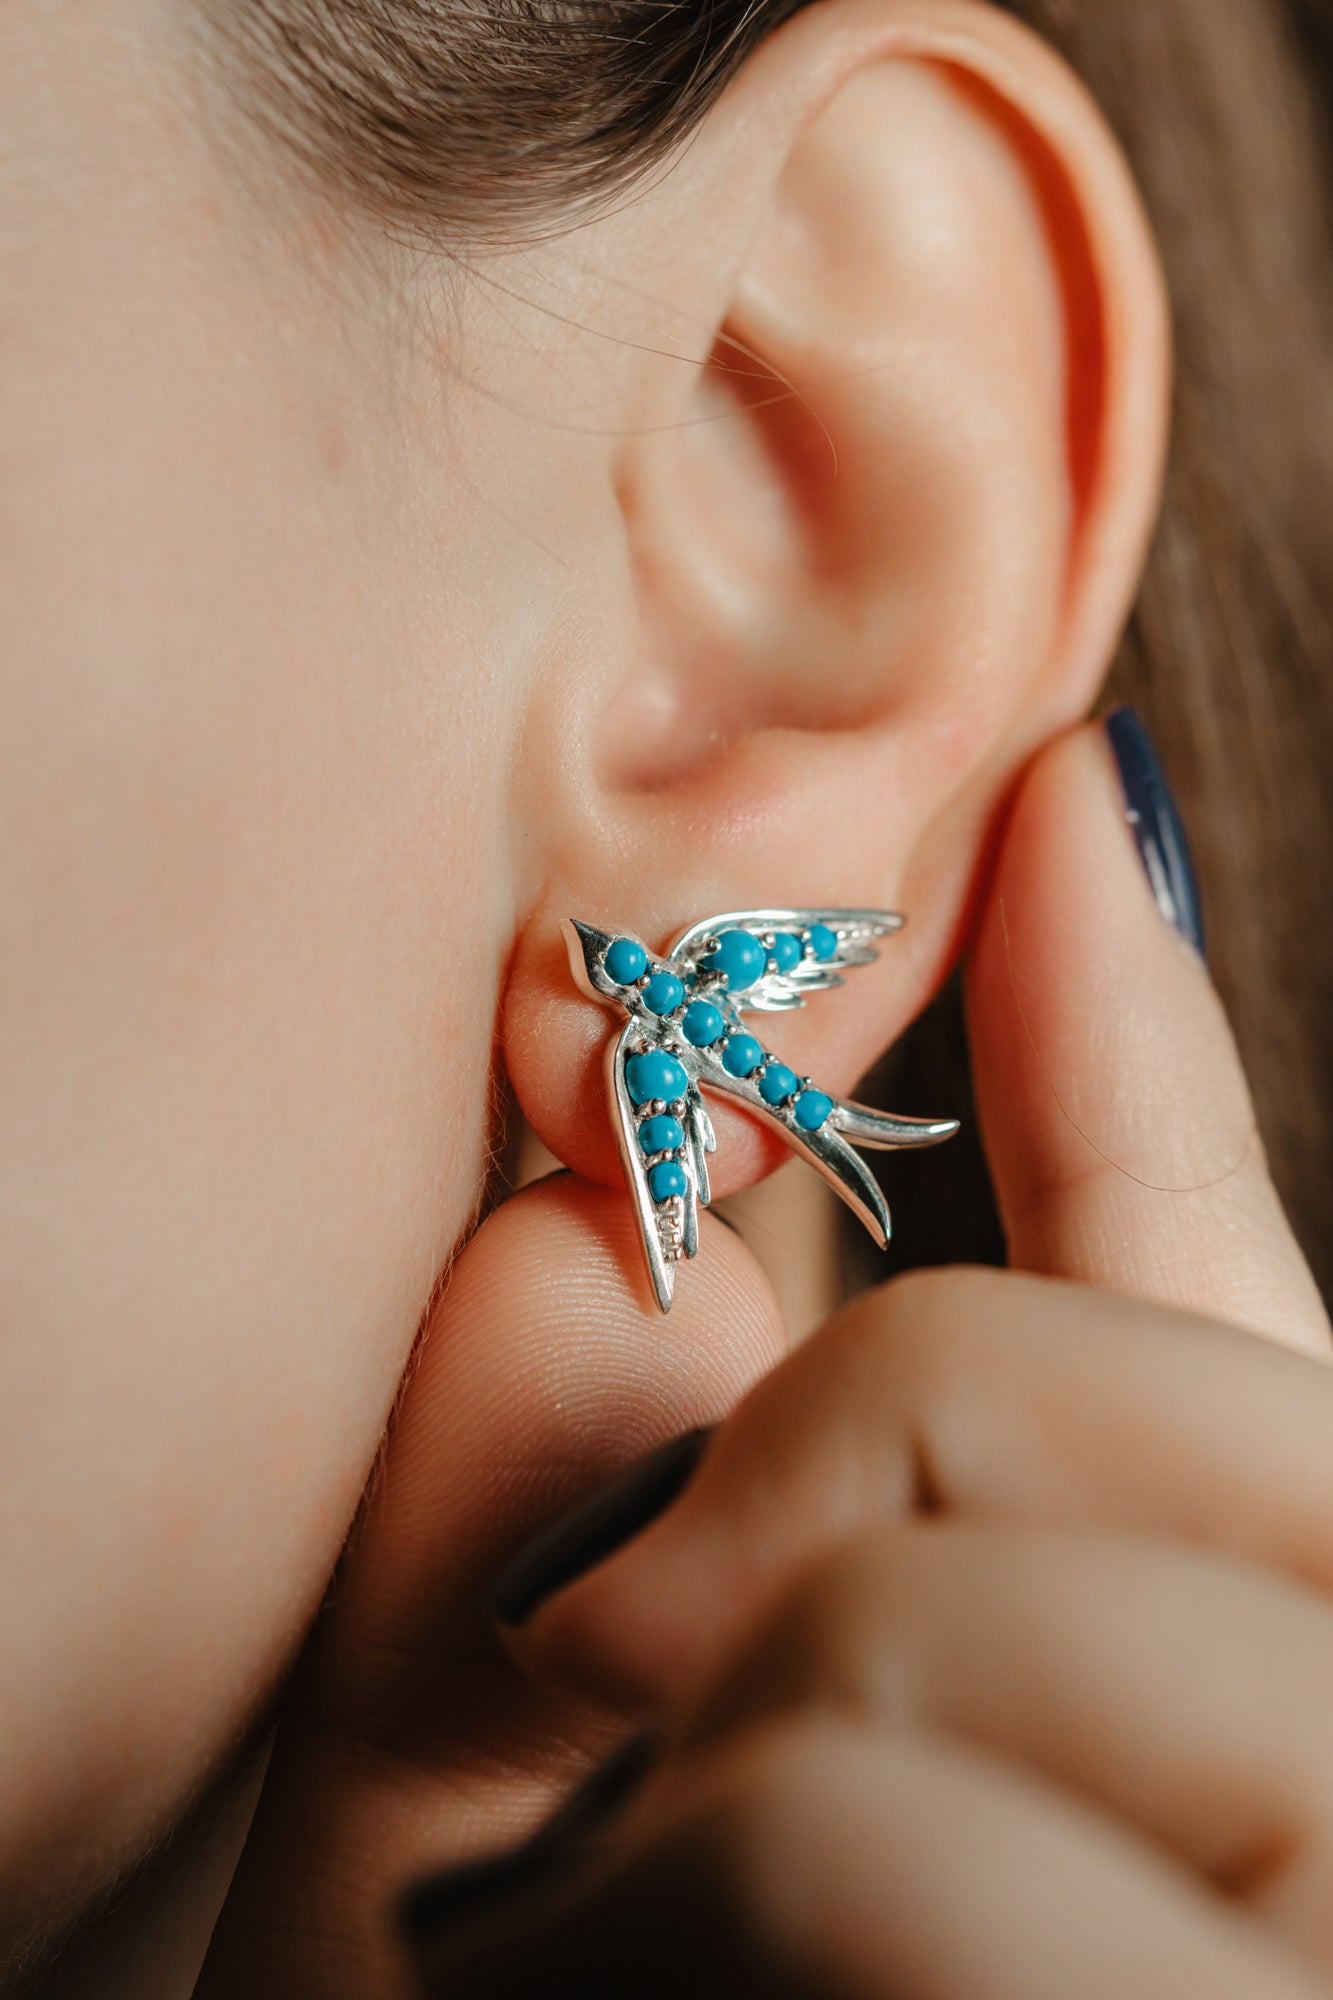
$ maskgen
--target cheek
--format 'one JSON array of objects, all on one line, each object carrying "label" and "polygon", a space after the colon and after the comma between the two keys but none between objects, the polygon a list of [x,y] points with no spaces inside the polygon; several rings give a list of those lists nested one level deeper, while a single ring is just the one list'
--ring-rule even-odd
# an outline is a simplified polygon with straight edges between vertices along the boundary
[{"label": "cheek", "polygon": [[[328,336],[297,300],[264,317],[214,244],[216,267],[165,218],[116,242],[116,200],[97,208],[97,245],[65,232],[62,254],[0,272],[31,321],[10,331],[0,394],[7,658],[0,661],[0,1510],[0,1601],[25,1612],[1,1621],[0,1880],[68,1881],[78,1849],[118,1862],[175,1808],[271,1690],[320,1594],[360,1491],[428,1292],[477,1199],[487,1150],[491,1048],[507,899],[497,729],[447,663],[477,656],[419,572],[439,560],[394,505],[395,469],[368,462],[378,419],[359,380],[306,360]],[[426,597],[438,628],[398,625],[392,607]],[[123,268],[142,272],[146,229],[163,278],[125,290]]]}]

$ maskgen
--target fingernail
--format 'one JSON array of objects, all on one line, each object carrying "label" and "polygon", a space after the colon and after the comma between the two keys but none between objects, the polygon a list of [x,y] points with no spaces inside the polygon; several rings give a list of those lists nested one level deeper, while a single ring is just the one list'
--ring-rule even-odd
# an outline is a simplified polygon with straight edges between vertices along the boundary
[{"label": "fingernail", "polygon": [[1137,712],[1126,706],[1113,711],[1103,725],[1119,771],[1127,817],[1159,911],[1202,959],[1207,955],[1197,875],[1179,808],[1151,738]]},{"label": "fingernail", "polygon": [[401,1899],[398,1914],[400,1933],[418,1950],[452,1926],[534,1886],[572,1859],[584,1838],[598,1829],[637,1789],[655,1760],[658,1740],[649,1732],[632,1737],[612,1758],[593,1772],[535,1834],[516,1848],[429,1876],[411,1887]]},{"label": "fingernail", "polygon": [[493,1584],[488,1599],[489,1610],[502,1624],[522,1625],[544,1601],[609,1556],[667,1510],[691,1478],[711,1435],[711,1430],[699,1429],[685,1434],[659,1448],[608,1485],[590,1495],[513,1557]]}]

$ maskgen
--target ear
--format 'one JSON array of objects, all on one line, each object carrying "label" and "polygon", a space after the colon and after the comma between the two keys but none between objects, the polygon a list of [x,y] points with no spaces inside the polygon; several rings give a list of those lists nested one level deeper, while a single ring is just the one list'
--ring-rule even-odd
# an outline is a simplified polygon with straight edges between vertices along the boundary
[{"label": "ear", "polygon": [[[779,905],[888,907],[906,912],[910,927],[843,993],[781,1023],[779,1053],[842,1092],[931,996],[957,952],[993,825],[1017,772],[1040,742],[1076,721],[1096,696],[1134,590],[1159,491],[1169,343],[1159,271],[1132,183],[1095,107],[1045,45],[991,9],[932,0],[830,0],[794,18],[759,51],[657,189],[588,231],[640,295],[686,302],[697,340],[693,366],[681,365],[680,310],[660,305],[658,338],[636,341],[628,423],[609,463],[634,614],[595,688],[574,695],[558,674],[534,692],[531,740],[559,741],[565,770],[524,829],[544,865],[513,965],[504,1024],[506,1059],[524,1113],[559,1158],[603,1180],[618,1174],[606,1128],[600,1055],[610,1023],[571,986],[558,922],[572,915],[661,947],[690,921],[720,910]],[[718,1192],[755,1178],[776,1155],[739,1113],[719,1121]]]}]

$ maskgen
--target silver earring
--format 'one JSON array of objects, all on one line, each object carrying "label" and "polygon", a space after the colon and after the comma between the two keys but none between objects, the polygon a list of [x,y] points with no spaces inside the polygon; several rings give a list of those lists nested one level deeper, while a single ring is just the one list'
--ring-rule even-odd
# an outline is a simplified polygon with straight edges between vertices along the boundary
[{"label": "silver earring", "polygon": [[575,980],[588,997],[623,1011],[629,1018],[606,1050],[611,1116],[658,1306],[671,1309],[677,1263],[698,1253],[698,1209],[711,1201],[706,1157],[717,1149],[714,1129],[700,1091],[712,1089],[736,1099],[775,1130],[825,1177],[883,1248],[890,1238],[890,1212],[878,1185],[852,1146],[898,1150],[938,1144],[957,1133],[958,1121],[895,1117],[830,1095],[793,1071],[741,1025],[744,1012],[780,1013],[805,1006],[807,996],[841,985],[843,972],[877,960],[872,941],[893,935],[905,920],[892,913],[858,910],[766,909],[727,913],[693,924],[659,958],[632,935],[608,933],[572,919],[562,924]]}]

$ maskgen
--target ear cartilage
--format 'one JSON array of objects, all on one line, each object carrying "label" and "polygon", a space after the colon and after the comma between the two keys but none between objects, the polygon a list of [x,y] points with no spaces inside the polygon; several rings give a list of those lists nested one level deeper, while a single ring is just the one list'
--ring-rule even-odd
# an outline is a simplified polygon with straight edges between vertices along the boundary
[{"label": "ear cartilage", "polygon": [[821,1173],[884,1248],[892,1232],[885,1196],[853,1147],[895,1150],[935,1145],[955,1135],[959,1121],[899,1117],[832,1096],[795,1072],[742,1025],[745,1013],[781,1013],[805,1006],[807,996],[844,984],[842,973],[877,960],[876,942],[900,930],[905,920],[894,913],[867,910],[763,909],[727,913],[690,925],[660,958],[630,933],[611,933],[569,918],[562,925],[575,981],[586,995],[628,1017],[608,1046],[606,1064],[612,1121],[657,1303],[664,1313],[671,1309],[677,1264],[698,1254],[698,1209],[710,1203],[707,1156],[716,1150],[715,1133],[701,1092],[711,1089],[736,1100],[772,1128]]}]

